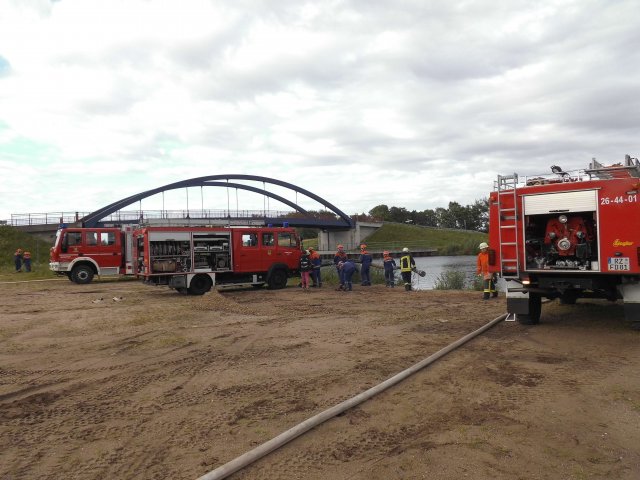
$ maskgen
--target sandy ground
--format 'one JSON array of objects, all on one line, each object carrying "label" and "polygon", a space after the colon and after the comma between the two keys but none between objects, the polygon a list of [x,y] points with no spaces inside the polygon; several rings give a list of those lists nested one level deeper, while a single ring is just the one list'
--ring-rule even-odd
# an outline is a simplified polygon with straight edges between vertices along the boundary
[{"label": "sandy ground", "polygon": [[[201,297],[182,296],[162,287],[153,288],[134,282],[102,282],[81,286],[62,281],[0,285],[0,479],[195,479],[306,419],[369,388],[416,363],[505,312],[505,298],[482,302],[477,292],[406,291],[375,286],[344,293],[325,288],[304,292],[298,289],[214,292]],[[529,327],[506,321],[391,389],[316,428],[230,478],[241,479],[640,479],[640,332],[632,331],[623,319],[621,306],[591,301],[571,306],[544,304],[542,324]]]}]

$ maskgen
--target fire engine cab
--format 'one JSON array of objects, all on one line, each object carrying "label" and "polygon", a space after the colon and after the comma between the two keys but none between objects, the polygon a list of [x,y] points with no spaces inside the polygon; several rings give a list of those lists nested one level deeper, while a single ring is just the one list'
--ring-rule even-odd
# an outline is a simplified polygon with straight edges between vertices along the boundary
[{"label": "fire engine cab", "polygon": [[50,269],[78,284],[89,284],[95,276],[124,275],[134,275],[151,285],[166,285],[183,293],[201,295],[216,286],[238,286],[249,285],[260,287],[266,284],[271,290],[285,287],[289,277],[297,273],[301,251],[300,239],[292,227],[142,227],[78,228],[61,226],[50,254]]},{"label": "fire engine cab", "polygon": [[132,247],[132,227],[116,228],[77,228],[61,225],[57,232],[54,244],[50,251],[50,269],[60,275],[66,275],[72,282],[80,284],[89,284],[95,276],[134,275]]},{"label": "fire engine cab", "polygon": [[298,271],[301,252],[300,240],[293,228],[283,227],[147,227],[135,231],[136,274],[150,285],[166,285],[182,293],[201,295],[216,286],[245,285],[260,287],[266,284],[272,290],[286,287],[288,278]]},{"label": "fire engine cab", "polygon": [[593,159],[588,169],[567,173],[557,166],[551,167],[551,174],[523,178],[517,174],[499,176],[489,200],[490,228],[490,268],[503,276],[506,284],[508,314],[524,324],[538,324],[541,314],[541,298],[559,298],[562,303],[573,304],[579,298],[604,298],[613,301],[623,299],[626,318],[633,322],[634,328],[640,328],[640,165],[638,160],[627,155],[624,162],[606,167]]}]

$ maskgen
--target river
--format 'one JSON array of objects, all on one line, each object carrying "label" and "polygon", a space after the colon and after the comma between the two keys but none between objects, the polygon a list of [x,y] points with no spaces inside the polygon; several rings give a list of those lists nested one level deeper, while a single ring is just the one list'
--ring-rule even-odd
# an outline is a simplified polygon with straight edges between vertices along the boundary
[{"label": "river", "polygon": [[[441,274],[447,271],[461,271],[465,273],[466,287],[470,288],[474,279],[476,268],[476,256],[432,256],[430,257],[416,257],[415,259],[418,270],[424,270],[427,274],[423,277],[413,274],[413,288],[420,290],[424,290],[433,289]],[[399,266],[399,258],[396,258],[396,262]]]}]

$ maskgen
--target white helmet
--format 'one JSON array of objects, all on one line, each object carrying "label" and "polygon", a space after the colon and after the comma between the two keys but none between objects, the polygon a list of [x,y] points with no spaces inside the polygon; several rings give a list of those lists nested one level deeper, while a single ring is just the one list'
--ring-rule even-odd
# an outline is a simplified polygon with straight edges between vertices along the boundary
[{"label": "white helmet", "polygon": [[406,247],[405,247],[401,250],[404,252],[409,252],[409,249]]},{"label": "white helmet", "polygon": [[480,243],[478,248],[481,249],[485,249],[489,247],[489,245],[485,242],[481,242],[483,243]]}]

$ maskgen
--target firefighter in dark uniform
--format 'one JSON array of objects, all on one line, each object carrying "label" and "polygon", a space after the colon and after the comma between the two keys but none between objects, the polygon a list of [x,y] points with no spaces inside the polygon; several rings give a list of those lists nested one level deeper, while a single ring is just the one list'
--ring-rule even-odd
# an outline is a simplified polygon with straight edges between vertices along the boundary
[{"label": "firefighter in dark uniform", "polygon": [[310,286],[315,287],[322,287],[321,268],[322,260],[318,252],[314,248],[310,247],[308,249],[310,253],[309,258],[313,266],[313,269],[311,273],[311,277],[313,284]]},{"label": "firefighter in dark uniform", "polygon": [[337,290],[344,290],[344,276],[343,269],[339,265],[340,262],[344,262],[348,259],[347,255],[344,250],[344,246],[340,244],[337,247],[337,251],[334,257],[334,264],[336,268],[339,279],[339,285]]},{"label": "firefighter in dark uniform", "polygon": [[361,286],[371,286],[371,280],[370,269],[373,259],[372,255],[366,250],[366,245],[362,244],[360,247],[360,256],[361,268],[360,272],[361,276]]},{"label": "firefighter in dark uniform", "polygon": [[402,255],[400,258],[400,266],[401,276],[403,280],[406,292],[412,290],[411,281],[411,276],[412,272],[416,267],[415,261],[410,253],[408,248],[406,246],[402,251]]}]

